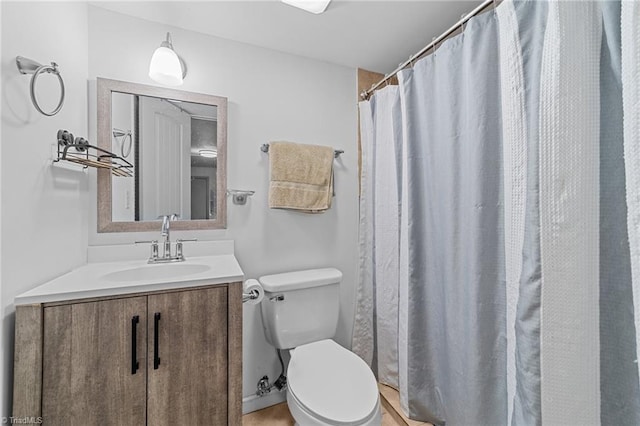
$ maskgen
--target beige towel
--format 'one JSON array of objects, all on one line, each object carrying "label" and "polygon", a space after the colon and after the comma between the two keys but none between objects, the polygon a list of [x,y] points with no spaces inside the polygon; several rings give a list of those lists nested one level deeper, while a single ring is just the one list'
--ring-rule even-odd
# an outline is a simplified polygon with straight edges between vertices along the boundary
[{"label": "beige towel", "polygon": [[333,191],[333,173],[334,151],[332,147],[300,144],[288,142],[271,142],[269,147],[270,173],[269,208],[289,209],[312,213],[323,212],[331,207]]}]

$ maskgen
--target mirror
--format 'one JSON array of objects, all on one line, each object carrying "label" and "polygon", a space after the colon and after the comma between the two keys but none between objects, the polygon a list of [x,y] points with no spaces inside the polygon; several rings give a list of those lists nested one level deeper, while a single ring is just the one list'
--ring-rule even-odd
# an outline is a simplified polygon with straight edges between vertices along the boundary
[{"label": "mirror", "polygon": [[181,219],[172,224],[172,229],[213,229],[226,227],[226,157],[227,99],[222,97],[97,78],[98,146],[120,156],[133,165],[131,177],[112,176],[108,170],[98,170],[98,232],[124,232],[159,230],[158,216],[177,213]]}]

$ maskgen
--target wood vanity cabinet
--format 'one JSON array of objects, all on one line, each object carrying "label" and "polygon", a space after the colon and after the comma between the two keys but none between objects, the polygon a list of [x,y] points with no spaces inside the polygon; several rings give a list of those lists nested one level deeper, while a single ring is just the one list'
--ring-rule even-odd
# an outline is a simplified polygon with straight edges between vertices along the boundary
[{"label": "wood vanity cabinet", "polygon": [[242,283],[220,285],[92,299],[17,306],[14,370],[14,393],[13,416],[18,417],[42,417],[44,425],[123,426],[203,425],[204,426],[241,425],[242,374],[241,369]]}]

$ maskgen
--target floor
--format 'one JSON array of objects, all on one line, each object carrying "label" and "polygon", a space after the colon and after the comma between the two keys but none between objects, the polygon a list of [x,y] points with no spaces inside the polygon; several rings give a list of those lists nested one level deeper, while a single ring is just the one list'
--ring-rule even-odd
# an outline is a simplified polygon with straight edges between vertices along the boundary
[{"label": "floor", "polygon": [[[391,387],[379,384],[382,406],[382,426],[433,426],[428,423],[417,422],[406,418],[400,409],[400,405],[398,392]],[[295,422],[288,409],[286,403],[282,403],[243,416],[243,426],[293,426]]]},{"label": "floor", "polygon": [[394,419],[397,423],[389,423],[390,425],[409,426],[433,426],[432,424],[409,419],[405,416],[400,407],[400,399],[398,391],[392,387],[381,384],[378,385],[381,396],[381,400],[383,407],[387,407],[388,412]]}]

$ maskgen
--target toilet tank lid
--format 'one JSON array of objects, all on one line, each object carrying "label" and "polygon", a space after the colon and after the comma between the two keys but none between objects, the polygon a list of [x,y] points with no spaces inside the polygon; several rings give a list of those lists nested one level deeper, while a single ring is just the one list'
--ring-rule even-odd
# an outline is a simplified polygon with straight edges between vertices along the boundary
[{"label": "toilet tank lid", "polygon": [[342,276],[341,271],[335,268],[324,268],[291,272],[263,276],[258,279],[265,291],[270,292],[278,292],[303,289],[331,284],[336,284],[340,283]]}]

